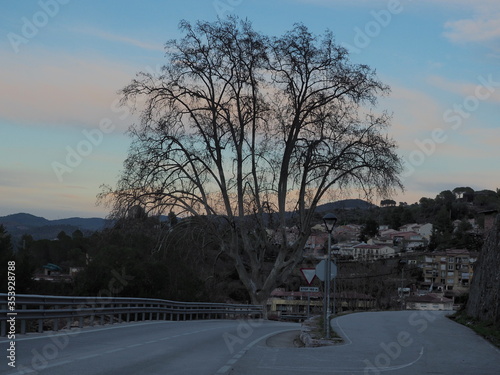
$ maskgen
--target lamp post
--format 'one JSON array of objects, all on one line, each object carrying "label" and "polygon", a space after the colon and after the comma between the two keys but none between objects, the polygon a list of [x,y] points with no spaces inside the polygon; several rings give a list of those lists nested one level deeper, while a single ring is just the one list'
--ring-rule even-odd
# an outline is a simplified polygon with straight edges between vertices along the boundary
[{"label": "lamp post", "polygon": [[[329,318],[331,313],[330,308],[330,293],[331,263],[331,235],[334,227],[337,221],[337,217],[332,213],[328,213],[323,217],[323,221],[326,229],[328,233],[328,242],[327,255],[326,270],[325,285],[325,289],[326,299],[325,297],[326,308],[324,320],[326,334],[326,338],[329,339],[330,337],[330,329]],[[334,281],[335,284],[335,278]]]}]

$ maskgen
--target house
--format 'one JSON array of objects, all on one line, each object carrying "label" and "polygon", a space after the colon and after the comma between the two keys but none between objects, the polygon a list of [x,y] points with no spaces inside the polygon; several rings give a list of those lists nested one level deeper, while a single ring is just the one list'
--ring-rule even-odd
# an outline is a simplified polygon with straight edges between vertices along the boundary
[{"label": "house", "polygon": [[[278,288],[273,290],[270,297],[267,302],[269,315],[278,318],[283,315],[306,315],[309,309],[310,314],[321,314],[323,310],[323,300],[324,296],[323,292],[312,292],[286,291],[282,288]],[[375,308],[376,302],[375,298],[365,294],[352,291],[345,291],[337,294],[331,293],[330,298],[331,304],[335,298],[337,311],[348,310],[366,310]]]},{"label": "house", "polygon": [[375,261],[373,260],[392,258],[394,257],[396,252],[394,248],[389,246],[361,243],[352,247],[352,255],[355,260],[368,261]]},{"label": "house", "polygon": [[446,311],[453,310],[453,299],[447,298],[440,294],[431,293],[421,296],[411,296],[405,299],[405,305],[406,309],[413,310],[431,310],[435,311],[442,310]]},{"label": "house", "polygon": [[409,223],[411,224],[406,224],[398,228],[400,232],[417,232],[418,230],[419,224],[415,223]]},{"label": "house", "polygon": [[308,257],[319,258],[324,256],[327,245],[328,237],[328,233],[324,233],[318,232],[320,233],[315,233],[310,235],[307,240],[304,249],[304,256]]},{"label": "house", "polygon": [[380,230],[379,228],[379,231],[380,237],[392,237],[390,236],[394,233],[398,233],[398,231],[393,229]]},{"label": "house", "polygon": [[427,240],[422,236],[416,232],[412,231],[408,231],[404,232],[398,231],[400,232],[391,233],[389,236],[393,241],[394,246],[399,246],[402,250],[411,252],[421,248],[425,248],[427,245]]},{"label": "house", "polygon": [[338,255],[342,257],[350,259],[354,259],[353,252],[354,254],[354,246],[359,244],[359,241],[355,240],[357,241],[349,241],[337,243],[336,246],[339,248]]},{"label": "house", "polygon": [[426,224],[422,224],[418,227],[417,232],[428,241],[430,241],[430,238],[433,232],[433,224],[429,223],[424,223]]},{"label": "house", "polygon": [[406,224],[400,227],[399,228],[399,232],[414,232],[429,241],[432,234],[433,228],[433,224],[429,223],[421,224],[413,223],[409,223],[411,224]]}]

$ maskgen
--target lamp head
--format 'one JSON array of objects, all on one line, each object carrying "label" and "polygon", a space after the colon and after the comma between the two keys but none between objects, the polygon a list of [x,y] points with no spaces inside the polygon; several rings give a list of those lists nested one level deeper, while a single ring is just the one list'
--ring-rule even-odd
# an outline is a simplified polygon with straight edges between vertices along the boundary
[{"label": "lamp head", "polygon": [[338,219],[337,218],[334,214],[330,213],[328,213],[323,217],[323,221],[326,229],[328,233],[331,233]]}]

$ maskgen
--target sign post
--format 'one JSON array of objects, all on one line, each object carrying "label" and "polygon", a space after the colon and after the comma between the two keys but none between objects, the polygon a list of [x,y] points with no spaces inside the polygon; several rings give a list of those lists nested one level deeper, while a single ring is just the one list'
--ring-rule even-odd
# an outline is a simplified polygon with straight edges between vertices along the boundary
[{"label": "sign post", "polygon": [[307,292],[308,301],[307,306],[307,318],[309,318],[310,314],[310,293],[313,292],[319,292],[319,288],[317,287],[300,287],[300,292]]}]

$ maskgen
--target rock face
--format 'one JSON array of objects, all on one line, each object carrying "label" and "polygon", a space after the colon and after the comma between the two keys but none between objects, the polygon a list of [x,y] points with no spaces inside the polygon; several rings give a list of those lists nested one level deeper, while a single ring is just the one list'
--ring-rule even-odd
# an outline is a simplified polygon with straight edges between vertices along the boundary
[{"label": "rock face", "polygon": [[491,321],[500,325],[500,232],[499,227],[500,219],[500,215],[496,215],[495,221],[489,226],[484,245],[480,253],[475,269],[473,278],[470,289],[469,299],[466,308],[467,314],[474,318],[485,321]]}]

